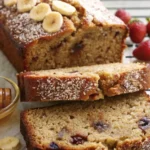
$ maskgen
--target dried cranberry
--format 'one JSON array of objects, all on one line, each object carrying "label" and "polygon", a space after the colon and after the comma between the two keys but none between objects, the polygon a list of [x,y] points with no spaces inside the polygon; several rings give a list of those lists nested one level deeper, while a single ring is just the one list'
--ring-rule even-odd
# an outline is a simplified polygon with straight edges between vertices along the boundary
[{"label": "dried cranberry", "polygon": [[78,43],[73,47],[72,52],[77,52],[83,49],[83,47],[84,47],[82,42],[80,43]]},{"label": "dried cranberry", "polygon": [[116,35],[117,37],[120,33],[118,30],[115,34],[114,38],[116,38]]},{"label": "dried cranberry", "polygon": [[100,132],[104,131],[105,130],[109,127],[109,125],[101,121],[97,121],[99,122],[96,122],[93,124],[94,128],[95,129],[99,131]]},{"label": "dried cranberry", "polygon": [[33,61],[37,61],[38,60],[38,56],[36,56],[32,58]]},{"label": "dried cranberry", "polygon": [[144,130],[148,128],[150,128],[150,119],[146,117],[145,117],[141,119],[140,119],[138,124],[139,128],[142,128],[140,129]]},{"label": "dried cranberry", "polygon": [[55,143],[53,141],[50,145],[50,150],[60,150],[59,146]]},{"label": "dried cranberry", "polygon": [[87,142],[87,137],[79,135],[73,135],[75,136],[71,136],[71,143],[76,145],[83,144],[86,140]]}]

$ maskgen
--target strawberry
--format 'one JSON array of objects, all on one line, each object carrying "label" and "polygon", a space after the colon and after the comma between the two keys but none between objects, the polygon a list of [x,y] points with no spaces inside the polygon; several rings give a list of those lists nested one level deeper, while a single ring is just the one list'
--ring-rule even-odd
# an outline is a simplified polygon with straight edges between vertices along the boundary
[{"label": "strawberry", "polygon": [[115,14],[115,15],[121,19],[125,24],[128,24],[129,20],[130,22],[131,16],[131,15],[123,9],[118,9]]},{"label": "strawberry", "polygon": [[147,33],[150,38],[150,18],[147,18],[147,22],[148,21],[146,28],[147,26]]},{"label": "strawberry", "polygon": [[149,61],[150,61],[150,40],[143,42],[133,51],[133,55],[140,60]]},{"label": "strawberry", "polygon": [[145,37],[147,32],[146,25],[142,22],[138,20],[132,20],[134,21],[130,22],[129,26],[128,24],[129,29],[129,33],[131,40],[135,43],[139,43],[143,41],[144,37]]}]

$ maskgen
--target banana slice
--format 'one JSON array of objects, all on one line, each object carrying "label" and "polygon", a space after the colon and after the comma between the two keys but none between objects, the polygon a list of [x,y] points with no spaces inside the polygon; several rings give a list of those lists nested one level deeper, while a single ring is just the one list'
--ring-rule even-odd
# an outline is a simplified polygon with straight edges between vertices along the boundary
[{"label": "banana slice", "polygon": [[19,150],[19,144],[20,146],[19,139],[15,137],[6,137],[0,140],[0,150]]},{"label": "banana slice", "polygon": [[54,12],[49,13],[45,18],[43,22],[43,26],[44,30],[50,33],[59,31],[61,28],[63,24],[63,19],[62,15],[58,12],[56,12],[52,11]]},{"label": "banana slice", "polygon": [[42,21],[45,17],[47,14],[51,12],[50,5],[46,3],[42,3],[38,4],[38,5],[33,7],[33,8],[30,12],[30,18],[36,21]]},{"label": "banana slice", "polygon": [[31,10],[36,4],[37,0],[17,0],[17,8],[19,12],[26,12]]},{"label": "banana slice", "polygon": [[54,0],[53,2],[52,0],[52,8],[56,11],[60,12],[62,15],[71,16],[76,10],[77,9],[73,6],[65,2],[59,1]]},{"label": "banana slice", "polygon": [[4,0],[4,5],[7,7],[9,7],[17,3],[17,0]]}]

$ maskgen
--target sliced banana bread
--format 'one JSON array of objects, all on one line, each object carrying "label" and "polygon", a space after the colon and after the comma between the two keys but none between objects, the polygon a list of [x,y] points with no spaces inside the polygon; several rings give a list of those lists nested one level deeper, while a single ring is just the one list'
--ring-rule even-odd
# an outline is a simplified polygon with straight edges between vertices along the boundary
[{"label": "sliced banana bread", "polygon": [[[4,0],[0,0],[0,46],[2,50],[13,64],[18,71],[29,70],[42,70],[47,69],[68,67],[75,66],[82,66],[87,65],[117,62],[121,62],[122,54],[125,47],[124,39],[126,38],[127,34],[127,27],[120,19],[116,17],[107,10],[99,0],[60,0],[66,4],[56,1],[58,0],[31,0],[5,1],[5,6],[3,3]],[[41,5],[36,7],[41,1],[49,5],[49,9],[46,5]],[[47,12],[54,12],[49,14],[52,17],[47,17]],[[44,17],[42,12],[47,11]],[[39,19],[43,18],[44,21]]]},{"label": "sliced banana bread", "polygon": [[33,109],[27,110],[21,113],[21,131],[27,144],[28,150],[38,149],[43,150],[150,150],[150,104],[149,97],[143,92],[139,92],[125,95],[108,98],[100,101],[88,102],[74,102],[67,104],[63,104],[47,108]]},{"label": "sliced banana bread", "polygon": [[99,65],[81,67],[77,67],[62,69],[58,69],[42,71],[37,71],[23,72],[18,75],[18,81],[21,93],[21,101],[47,101],[68,100],[96,100],[100,99],[104,97],[104,95],[108,96],[112,96],[144,90],[150,88],[150,69],[149,65],[136,63],[126,64],[116,63],[111,64]]}]

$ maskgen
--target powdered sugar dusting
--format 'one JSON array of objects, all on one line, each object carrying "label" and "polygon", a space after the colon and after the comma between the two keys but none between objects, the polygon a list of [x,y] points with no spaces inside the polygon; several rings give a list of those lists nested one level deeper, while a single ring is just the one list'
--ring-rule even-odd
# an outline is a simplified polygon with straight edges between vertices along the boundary
[{"label": "powdered sugar dusting", "polygon": [[14,39],[16,39],[20,41],[21,42],[28,43],[39,38],[43,36],[49,35],[49,33],[45,32],[43,28],[42,27],[42,23],[38,23],[30,19],[29,14],[30,13],[22,13],[24,14],[19,14],[13,17],[7,21],[7,24],[10,30],[10,31],[14,37]]},{"label": "powdered sugar dusting", "polygon": [[6,19],[4,20],[6,21],[5,23],[8,28],[10,33],[13,37],[16,40],[20,43],[29,43],[34,41],[38,39],[43,37],[47,37],[54,36],[60,33],[60,32],[64,32],[65,29],[67,29],[65,25],[65,20],[64,18],[64,23],[62,29],[57,32],[53,33],[49,33],[45,31],[44,30],[42,26],[42,22],[37,22],[31,19],[30,18],[29,13],[18,13],[15,5],[14,7],[8,8],[5,7],[0,10],[0,14],[4,15]]},{"label": "powdered sugar dusting", "polygon": [[[82,78],[76,77],[72,78],[62,78],[64,79],[56,78],[47,78],[45,83],[42,79],[38,79],[37,82],[37,88],[36,88],[38,96],[40,96],[42,100],[47,100],[45,99],[54,100],[80,100],[83,98],[81,97],[87,96],[87,99],[89,95],[88,95],[91,91],[95,91],[95,94],[98,89],[98,83],[95,81],[90,80],[87,78]],[[35,89],[34,86],[33,89]]]},{"label": "powdered sugar dusting", "polygon": [[124,83],[123,81],[123,86],[124,86],[126,90],[123,92],[126,93],[130,92],[130,93],[138,91],[144,89],[144,85],[146,85],[146,81],[144,79],[147,77],[142,77],[146,75],[144,71],[142,69],[141,71],[137,70],[139,71],[134,71],[125,76]]},{"label": "powdered sugar dusting", "polygon": [[[5,19],[6,23],[6,25],[10,31],[10,33],[14,38],[16,40],[20,43],[29,43],[34,41],[42,37],[53,36],[59,34],[60,32],[64,32],[65,27],[64,24],[61,30],[55,33],[48,33],[45,31],[44,30],[42,26],[42,22],[36,22],[29,17],[29,13],[18,13],[16,6],[15,4],[14,6],[8,8],[3,6],[2,1],[0,4],[0,14],[4,14],[7,19]],[[103,24],[107,23],[114,24],[123,24],[122,22],[113,15],[109,13],[107,9],[104,7],[102,3],[97,0],[89,1],[83,0],[79,0],[78,7],[80,7],[84,8],[86,13],[84,15],[83,13],[83,18],[85,18],[88,20],[92,21],[94,17],[95,22],[101,23]],[[73,3],[73,1],[71,0],[70,3]]]},{"label": "powdered sugar dusting", "polygon": [[125,24],[119,19],[112,14],[104,7],[103,3],[98,0],[86,1],[88,0],[79,0],[80,4],[84,9],[85,7],[85,9],[87,16],[90,15],[92,15],[94,17],[94,21],[95,23],[108,24],[121,24],[119,25],[123,24],[121,25]]}]

